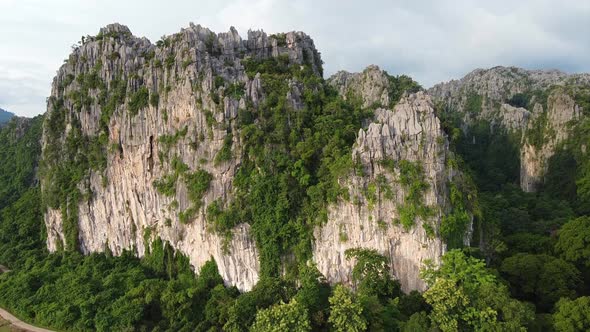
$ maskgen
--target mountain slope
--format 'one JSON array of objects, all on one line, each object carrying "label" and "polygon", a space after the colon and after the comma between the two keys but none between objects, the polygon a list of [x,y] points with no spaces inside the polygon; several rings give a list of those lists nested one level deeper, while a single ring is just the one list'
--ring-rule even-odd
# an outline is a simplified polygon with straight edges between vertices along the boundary
[{"label": "mountain slope", "polygon": [[251,31],[245,41],[233,29],[220,35],[195,25],[155,43],[133,36],[127,28],[115,23],[83,39],[56,76],[45,116],[32,119],[14,118],[0,132],[0,263],[12,271],[0,275],[0,305],[31,322],[58,330],[103,331],[265,331],[283,329],[302,331],[355,330],[381,331],[478,330],[550,331],[561,328],[575,330],[571,315],[583,316],[590,283],[588,263],[590,224],[590,159],[587,151],[590,129],[587,75],[568,75],[553,71],[530,71],[502,67],[475,71],[460,81],[442,84],[426,92],[408,76],[392,76],[373,65],[358,73],[339,72],[324,81],[321,60],[311,38],[300,32],[270,35]]},{"label": "mountain slope", "polygon": [[43,122],[43,116],[38,116],[32,119],[15,117],[0,129],[0,263],[12,269],[19,267],[25,263],[31,253],[39,254],[42,250],[45,243],[42,220],[42,213],[37,171],[39,163],[41,148],[40,142]]},{"label": "mountain slope", "polygon": [[[80,250],[84,253],[108,250],[118,255],[125,249],[133,249],[140,257],[148,253],[151,241],[160,238],[187,255],[196,270],[213,256],[225,281],[247,291],[262,277],[296,274],[300,264],[312,258],[330,282],[349,282],[353,261],[346,257],[346,249],[358,246],[373,248],[392,258],[391,273],[399,277],[405,290],[425,288],[417,274],[424,260],[438,261],[446,247],[441,237],[460,247],[469,237],[470,213],[462,202],[449,200],[450,183],[459,178],[456,167],[447,167],[453,158],[428,96],[420,94],[404,98],[392,112],[392,99],[399,99],[404,90],[417,91],[420,87],[409,79],[391,78],[373,66],[368,69],[385,80],[381,87],[389,97],[386,103],[369,102],[364,92],[353,98],[338,94],[337,83],[328,84],[321,78],[321,59],[310,37],[300,32],[271,35],[250,30],[245,41],[233,30],[218,34],[194,25],[154,44],[133,36],[126,27],[115,24],[102,29],[98,36],[85,38],[58,72],[53,84],[44,130],[42,184],[49,250]],[[404,176],[421,181],[421,188],[413,188]],[[338,211],[359,215],[351,221]],[[462,218],[444,218],[455,213],[461,214]],[[370,235],[376,242],[363,241]]]},{"label": "mountain slope", "polygon": [[590,74],[566,74],[556,70],[545,71],[537,70],[531,71],[513,67],[495,67],[487,70],[477,69],[461,79],[436,85],[427,91],[437,100],[441,101],[456,120],[455,121],[465,131],[484,123],[496,132],[503,132],[511,137],[511,141],[519,151],[520,170],[519,181],[522,189],[529,192],[538,191],[544,184],[551,158],[570,140],[577,139],[571,135],[583,126],[584,119],[590,116]]}]

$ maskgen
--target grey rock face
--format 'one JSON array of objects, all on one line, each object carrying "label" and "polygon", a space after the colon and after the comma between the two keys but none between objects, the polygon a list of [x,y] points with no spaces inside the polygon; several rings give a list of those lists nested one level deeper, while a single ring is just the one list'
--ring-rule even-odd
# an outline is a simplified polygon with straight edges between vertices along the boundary
[{"label": "grey rock face", "polygon": [[[214,258],[226,283],[248,291],[258,282],[260,268],[257,248],[250,234],[250,225],[243,223],[234,228],[229,241],[210,230],[206,218],[206,207],[216,200],[226,207],[232,202],[233,178],[242,162],[242,141],[236,122],[239,112],[264,103],[265,94],[260,74],[248,75],[245,68],[246,59],[280,58],[296,65],[308,64],[316,74],[321,74],[321,59],[310,38],[299,31],[271,36],[259,31],[249,31],[247,40],[242,40],[235,30],[217,34],[194,24],[174,35],[165,37],[154,45],[144,38],[135,38],[125,26],[114,24],[102,29],[99,36],[86,38],[60,69],[53,83],[51,99],[63,100],[63,107],[57,108],[49,102],[47,118],[64,111],[65,130],[56,142],[49,142],[49,132],[44,132],[44,152],[53,144],[64,144],[69,133],[79,129],[83,135],[96,139],[107,126],[109,152],[104,170],[91,170],[77,186],[85,198],[78,205],[79,247],[85,253],[109,250],[116,254],[133,249],[139,257],[146,254],[151,239],[159,237],[187,256],[197,271],[209,258]],[[446,164],[452,156],[429,96],[422,92],[404,97],[394,109],[389,109],[388,76],[374,65],[359,74],[338,73],[328,81],[344,96],[360,97],[365,106],[382,105],[375,112],[373,122],[359,132],[351,157],[363,170],[363,175],[352,174],[341,181],[351,197],[329,207],[328,223],[314,230],[313,258],[330,282],[349,282],[353,262],[344,260],[344,250],[356,247],[373,248],[392,259],[392,275],[400,279],[404,290],[425,289],[418,271],[425,260],[439,261],[446,248],[438,233],[442,217],[449,211],[448,183],[461,173]],[[399,184],[401,161],[413,162],[422,167],[427,188],[423,194],[423,201],[433,212],[426,217],[416,217],[414,226],[407,230],[394,222],[399,216],[399,206],[404,203],[407,188]],[[177,171],[174,164],[186,165],[187,173],[205,169],[213,178],[199,205],[192,201],[186,183],[177,179],[173,193],[165,194],[157,190],[153,183]],[[48,249],[55,252],[66,242],[64,216],[61,209],[48,208],[44,214],[48,235]],[[109,90],[125,85],[126,100],[114,106],[105,102],[101,87],[90,87],[81,104],[76,98],[87,83],[86,74]],[[295,111],[305,106],[301,83],[291,78],[285,100]],[[366,197],[367,187],[375,185],[377,179],[384,180],[392,190],[389,196],[377,189],[378,200],[373,202]],[[131,111],[133,96],[146,87],[150,99],[135,111]],[[221,161],[215,159],[230,137],[232,157]],[[107,105],[112,106],[112,114],[104,120]],[[391,160],[396,165],[384,167],[383,160]],[[346,233],[347,241],[342,241],[341,233]],[[51,184],[42,182],[42,188]]]},{"label": "grey rock face", "polygon": [[[67,126],[62,141],[73,127],[78,125],[84,135],[95,137],[100,133],[100,118],[105,106],[99,102],[100,89],[89,89],[90,104],[78,111],[70,96],[82,86],[75,78],[94,72],[109,89],[118,81],[124,82],[128,96],[142,86],[148,87],[151,102],[133,115],[129,110],[130,99],[115,108],[108,124],[108,143],[119,150],[108,154],[106,167],[103,172],[92,171],[79,187],[91,198],[79,203],[79,245],[83,253],[100,252],[108,248],[116,255],[127,249],[134,249],[140,257],[146,253],[146,244],[157,236],[170,242],[173,247],[187,255],[196,270],[212,257],[216,260],[220,273],[226,282],[243,290],[249,290],[258,280],[259,264],[257,249],[249,233],[249,225],[241,224],[234,229],[232,240],[228,242],[208,229],[205,217],[206,207],[218,198],[227,205],[231,200],[232,180],[240,161],[240,135],[232,135],[232,159],[218,163],[214,162],[228,134],[235,133],[238,110],[246,108],[246,103],[259,104],[264,97],[259,76],[248,77],[241,62],[245,58],[287,57],[294,64],[310,63],[315,72],[321,72],[321,59],[310,38],[301,32],[286,32],[284,44],[260,31],[249,31],[247,40],[242,40],[233,27],[229,32],[216,34],[198,25],[193,25],[152,45],[147,39],[134,37],[126,26],[112,24],[102,29],[97,37],[87,37],[59,70],[52,86],[52,97],[64,100]],[[171,160],[176,158],[187,165],[190,171],[203,169],[212,175],[212,181],[193,217],[185,224],[179,222],[180,215],[192,207],[185,182],[177,181],[175,194],[169,197],[158,192],[152,183],[172,172]],[[60,210],[47,209],[44,216],[48,232],[48,249],[54,251],[65,244],[63,219]],[[297,87],[294,82],[290,100],[295,104],[300,103]],[[168,145],[163,138],[176,136],[178,141]],[[244,94],[229,89],[243,85]],[[48,115],[59,111],[49,104]],[[48,146],[45,136],[44,150]]]},{"label": "grey rock face", "polygon": [[[438,84],[427,91],[436,99],[442,101],[463,115],[464,128],[478,120],[488,120],[493,130],[505,130],[520,138],[521,169],[520,184],[524,191],[533,192],[539,187],[547,170],[547,162],[554,153],[557,146],[567,138],[569,130],[566,124],[579,116],[580,112],[574,101],[563,89],[567,86],[590,86],[590,74],[568,74],[555,70],[528,70],[512,67],[495,67],[487,70],[479,69],[475,70],[461,79]],[[546,103],[535,95],[529,102],[529,109],[514,107],[506,103],[514,94],[541,91],[549,94]],[[544,127],[543,145],[533,146],[529,141],[529,136],[533,126],[541,119],[546,117],[547,121]],[[468,97],[474,93],[482,98],[481,111],[477,114],[468,114],[466,107]]]},{"label": "grey rock face", "polygon": [[[533,113],[533,117],[529,122],[527,130],[538,130],[538,128],[534,128],[537,122],[542,121],[543,125],[544,138],[541,144],[534,145],[527,134],[523,135],[521,151],[521,161],[520,184],[522,189],[527,192],[535,192],[541,184],[549,166],[548,161],[554,154],[560,143],[566,140],[570,134],[569,123],[579,118],[581,114],[581,110],[572,97],[559,88],[550,94],[547,100],[547,110],[543,110],[543,106],[539,104],[535,104],[535,109]],[[542,117],[546,117],[546,121],[543,121]]]},{"label": "grey rock face", "polygon": [[372,65],[360,73],[351,73],[344,71],[340,71],[336,73],[328,79],[328,83],[337,89],[340,95],[346,98],[351,97],[358,97],[362,98],[364,107],[378,105],[388,107],[390,102],[388,93],[389,81],[387,75],[378,66]]},{"label": "grey rock face", "polygon": [[[428,224],[437,229],[445,212],[449,209],[447,182],[453,179],[457,171],[447,167],[446,161],[450,156],[447,139],[434,112],[432,101],[426,93],[420,92],[402,99],[392,110],[380,108],[375,111],[375,122],[360,131],[351,158],[361,161],[365,176],[352,175],[342,184],[349,190],[350,201],[343,200],[329,208],[328,224],[315,230],[314,259],[317,263],[319,269],[330,281],[350,283],[350,273],[355,262],[346,260],[345,253],[347,249],[360,247],[375,249],[391,259],[391,273],[399,279],[404,291],[424,290],[426,286],[419,276],[419,271],[426,259],[438,263],[447,247],[439,236],[428,236],[423,224]],[[399,217],[399,207],[404,201],[405,189],[399,182],[399,168],[387,169],[382,162],[387,159],[397,162],[405,160],[417,163],[423,167],[428,190],[424,194],[423,199],[426,205],[433,208],[434,214],[426,219],[417,218],[415,226],[407,231],[394,221]],[[380,176],[385,178],[394,195],[388,199],[382,189],[377,189],[377,201],[371,204],[365,195],[367,189]]]},{"label": "grey rock face", "polygon": [[517,93],[521,93],[531,90],[546,89],[553,85],[578,84],[590,84],[590,74],[567,74],[557,70],[527,70],[515,67],[500,67],[502,66],[489,69],[477,69],[471,72],[461,79],[438,84],[428,89],[428,93],[435,98],[445,100],[452,99],[457,102],[464,97],[467,92],[474,92],[486,97],[494,101],[500,101],[508,99]]},{"label": "grey rock face", "polygon": [[521,107],[515,107],[505,103],[504,102],[501,106],[499,114],[497,120],[499,120],[501,126],[508,129],[511,132],[516,132],[523,129],[527,127],[527,125],[531,116],[531,112]]}]

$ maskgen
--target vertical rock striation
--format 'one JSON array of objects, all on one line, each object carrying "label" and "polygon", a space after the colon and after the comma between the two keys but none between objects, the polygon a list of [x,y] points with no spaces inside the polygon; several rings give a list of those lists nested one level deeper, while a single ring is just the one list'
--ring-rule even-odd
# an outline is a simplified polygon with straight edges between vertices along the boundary
[{"label": "vertical rock striation", "polygon": [[[197,269],[212,257],[216,260],[221,274],[226,282],[243,290],[250,289],[258,280],[259,263],[256,247],[249,233],[249,224],[240,224],[229,241],[207,230],[205,206],[218,199],[227,204],[231,200],[232,180],[240,161],[240,135],[234,135],[238,111],[246,108],[247,103],[258,104],[264,97],[259,77],[248,77],[241,62],[245,58],[287,57],[294,64],[309,63],[315,72],[321,72],[321,61],[311,39],[300,31],[283,34],[284,39],[270,37],[260,31],[249,31],[247,40],[242,40],[233,27],[229,32],[216,34],[205,28],[193,25],[152,45],[147,39],[133,37],[127,27],[115,23],[102,29],[97,37],[86,37],[60,69],[53,83],[44,135],[44,162],[46,171],[42,183],[45,197],[49,197],[59,177],[54,171],[67,161],[65,156],[69,137],[85,138],[88,143],[103,140],[104,166],[85,171],[77,186],[83,197],[77,207],[70,203],[75,199],[70,196],[48,206],[44,216],[48,232],[48,249],[54,251],[67,245],[66,214],[76,218],[78,247],[85,253],[108,250],[118,255],[125,250],[135,250],[139,256],[144,255],[151,240],[156,237],[169,241],[174,248],[186,254]],[[197,203],[192,198],[187,184],[178,173],[178,166],[186,173],[204,171],[211,176],[210,184]],[[161,194],[153,183],[177,173],[174,191],[170,194]],[[215,158],[226,146],[233,152],[231,158]],[[80,153],[73,159],[80,164]]]},{"label": "vertical rock striation", "polygon": [[590,88],[590,74],[568,74],[555,70],[528,70],[512,67],[495,67],[487,70],[479,69],[473,71],[461,79],[438,84],[428,90],[435,100],[442,101],[452,111],[461,115],[463,129],[467,132],[469,127],[481,121],[489,122],[492,131],[504,130],[514,137],[520,150],[520,161],[521,165],[520,180],[521,189],[528,192],[535,192],[543,182],[549,160],[555,153],[560,144],[568,138],[572,122],[580,117],[580,108],[573,98],[578,88]]},{"label": "vertical rock striation", "polygon": [[[98,36],[86,36],[58,72],[53,84],[43,131],[43,157],[40,174],[45,211],[49,250],[80,250],[84,253],[110,251],[117,255],[128,249],[141,256],[149,252],[152,240],[161,238],[186,255],[197,271],[209,259],[214,258],[224,281],[243,290],[250,290],[261,275],[259,244],[254,242],[253,230],[245,220],[231,220],[231,236],[219,235],[207,218],[211,205],[230,210],[235,194],[234,178],[242,165],[251,161],[247,151],[240,119],[249,112],[265,112],[266,98],[284,101],[290,115],[307,108],[306,103],[321,92],[318,87],[304,89],[301,72],[312,73],[315,80],[322,77],[321,59],[311,39],[300,31],[268,36],[262,31],[250,31],[243,41],[235,29],[218,34],[194,24],[174,35],[164,37],[154,45],[144,38],[134,37],[127,27],[114,23],[101,30]],[[390,92],[394,80],[375,65],[358,74],[339,72],[326,82],[344,98],[360,98],[363,108],[375,108],[374,116],[359,133],[351,155],[355,170],[339,181],[346,194],[335,204],[329,206],[327,222],[315,228],[312,255],[322,273],[332,282],[349,282],[353,262],[344,259],[346,249],[359,247],[376,249],[391,259],[392,274],[400,280],[404,290],[425,289],[418,272],[425,260],[439,261],[447,247],[440,230],[446,216],[454,210],[449,192],[461,176],[452,161],[453,157],[430,97],[423,92],[407,95],[393,108]],[[255,70],[260,65],[281,73],[279,80],[287,80],[280,93],[268,89],[282,85]],[[469,221],[458,229],[459,242],[469,241]],[[253,125],[264,128],[265,120],[252,116]],[[254,62],[274,58],[272,63]]]},{"label": "vertical rock striation", "polygon": [[520,185],[524,192],[533,192],[537,191],[539,185],[543,183],[543,177],[547,172],[549,159],[555,154],[561,143],[565,141],[570,135],[570,129],[572,122],[577,120],[581,115],[580,107],[576,104],[573,98],[562,89],[554,89],[547,98],[546,109],[541,104],[537,103],[533,111],[533,115],[527,125],[525,133],[522,138],[521,159]]},{"label": "vertical rock striation", "polygon": [[[391,259],[391,273],[399,279],[404,291],[424,290],[426,286],[419,276],[420,269],[427,260],[438,263],[447,246],[438,233],[442,217],[452,208],[448,196],[448,183],[458,175],[457,169],[447,166],[447,161],[452,158],[447,139],[435,114],[433,103],[427,94],[420,92],[402,98],[393,109],[376,108],[373,122],[365,129],[360,130],[351,156],[362,171],[352,174],[342,184],[348,190],[349,198],[330,207],[327,224],[315,230],[314,258],[320,271],[332,282],[350,283],[350,273],[355,263],[345,258],[345,250],[358,247],[375,249]],[[386,95],[388,82],[384,72],[374,65],[359,74],[339,72],[328,81],[344,95],[354,94],[362,99],[365,105],[380,104],[386,108],[390,101]],[[423,179],[427,188],[422,194],[420,200],[432,211],[426,216],[416,216],[415,225],[408,229],[399,223],[401,207],[407,203],[408,188],[400,182],[402,162],[409,162],[420,166],[423,171]],[[467,231],[464,236],[467,242],[470,236]]]}]

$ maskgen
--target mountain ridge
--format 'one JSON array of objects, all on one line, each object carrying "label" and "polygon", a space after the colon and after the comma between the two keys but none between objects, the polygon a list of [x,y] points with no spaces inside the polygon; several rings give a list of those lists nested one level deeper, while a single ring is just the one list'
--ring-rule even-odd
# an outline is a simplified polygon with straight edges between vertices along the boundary
[{"label": "mountain ridge", "polygon": [[[445,236],[438,233],[439,224],[452,220],[442,218],[453,210],[448,195],[449,186],[460,177],[456,168],[448,168],[444,160],[453,157],[427,95],[402,96],[406,88],[416,92],[422,88],[410,79],[391,77],[376,67],[368,67],[373,74],[359,81],[351,78],[350,85],[364,84],[367,88],[349,99],[337,83],[326,84],[322,78],[321,57],[310,37],[300,32],[268,35],[259,31],[248,31],[248,40],[242,40],[235,30],[218,34],[194,24],[151,45],[145,38],[134,38],[128,28],[115,23],[100,30],[99,35],[85,37],[56,75],[49,100],[43,143],[43,175],[41,185],[47,206],[45,220],[48,231],[48,246],[51,251],[80,249],[85,253],[108,250],[116,254],[132,247],[140,257],[148,253],[153,240],[160,238],[187,255],[196,270],[213,256],[226,283],[248,291],[261,276],[272,276],[293,270],[306,259],[321,260],[320,270],[333,282],[351,283],[350,274],[354,261],[346,258],[346,251],[371,236],[376,242],[372,247],[394,257],[390,272],[400,278],[403,290],[424,289],[425,285],[418,277],[422,259],[437,261],[445,250],[442,237],[453,238],[454,245],[462,245],[472,219],[454,219]],[[285,203],[288,207],[258,208],[273,205],[272,191],[295,197]],[[323,222],[342,218],[341,213],[358,214],[354,227],[342,222],[324,227]],[[424,183],[419,190],[397,182],[406,175]],[[376,79],[382,79],[380,100],[371,96]],[[70,177],[69,172],[76,174],[79,184],[61,184],[60,179]],[[323,119],[343,123],[343,129],[322,124]],[[375,121],[390,122],[380,130],[368,124]],[[398,99],[403,110],[397,115],[390,113]],[[366,145],[372,152],[367,155],[353,146]],[[281,232],[296,233],[297,245]],[[395,244],[386,239],[391,235],[405,239]],[[324,136],[311,135],[309,130],[324,131]],[[322,234],[323,241],[314,241],[314,234]],[[348,200],[337,210],[330,206]],[[246,181],[240,180],[243,173],[249,174]],[[379,119],[369,116],[374,109]],[[319,148],[323,145],[332,146],[332,150]]]},{"label": "mountain ridge", "polygon": [[[452,201],[448,198],[450,187],[469,191],[456,167],[447,166],[454,158],[440,123],[430,124],[429,113],[437,120],[438,107],[409,76],[392,77],[373,64],[360,73],[338,72],[323,82],[320,55],[310,37],[300,31],[268,35],[260,31],[249,31],[246,41],[234,30],[217,34],[199,25],[192,25],[153,44],[144,38],[134,37],[126,26],[111,24],[83,40],[60,70],[53,84],[44,139],[44,163],[48,176],[41,179],[49,203],[45,218],[48,230],[50,251],[79,248],[86,253],[107,249],[118,255],[124,248],[134,248],[139,256],[149,253],[151,240],[161,238],[188,255],[196,269],[213,255],[226,282],[245,290],[252,288],[260,276],[288,270],[290,250],[280,240],[264,245],[266,238],[257,234],[262,219],[289,229],[291,221],[279,220],[243,206],[269,203],[252,203],[251,192],[259,183],[234,184],[234,179],[246,171],[250,178],[275,176],[293,167],[287,163],[281,171],[272,167],[261,173],[272,154],[260,152],[283,143],[272,138],[251,140],[246,132],[283,129],[274,135],[294,135],[304,142],[305,133],[293,132],[292,118],[316,108],[316,117],[326,111],[328,88],[337,90],[343,108],[356,107],[379,115],[349,125],[359,129],[356,142],[349,139],[343,149],[352,149],[348,158],[365,174],[347,183],[355,174],[344,171],[334,178],[340,191],[327,206],[321,202],[313,216],[283,213],[287,220],[302,218],[301,246],[310,248],[303,256],[326,262],[318,265],[330,282],[351,282],[348,276],[352,266],[345,257],[345,251],[366,242],[367,237],[378,239],[390,229],[400,230],[387,236],[405,238],[396,244],[373,244],[393,260],[391,273],[397,275],[406,291],[425,288],[418,276],[422,260],[438,260],[451,242],[456,247],[469,242],[475,205],[475,194]],[[505,104],[516,95],[548,89],[557,84],[567,87],[590,83],[590,75],[569,75],[554,71],[529,71],[517,68],[495,67],[488,70],[475,70],[459,81],[440,84],[426,91],[435,99],[455,108],[453,113],[463,117],[461,127],[482,119],[524,134],[540,114],[567,114],[563,116],[548,116],[552,130],[566,133],[564,126],[580,112],[564,91],[550,98],[532,95],[530,102],[537,109],[551,100],[558,101],[536,112]],[[524,190],[534,191],[542,181],[547,162],[567,135],[559,135],[538,154],[525,139],[522,144],[520,180]],[[300,169],[289,170],[284,176],[292,177],[302,171],[300,204],[288,209],[306,209],[316,178],[313,161],[300,156],[295,145],[279,150]],[[82,166],[80,184],[65,191],[57,185],[61,169],[56,165],[81,158],[88,160],[88,166]],[[418,193],[398,185],[408,168],[425,183]],[[91,154],[61,145],[71,139],[89,141]],[[382,110],[396,110],[397,104],[403,105],[405,120],[394,120]],[[56,199],[79,203],[78,207],[64,209]],[[329,205],[352,199],[357,203],[334,209]],[[360,216],[354,229],[346,226],[351,214]],[[427,144],[443,147],[438,153],[425,153]],[[51,127],[50,123],[76,129],[68,133]],[[366,147],[368,155],[354,147],[376,139]],[[391,123],[377,130],[370,122]],[[367,225],[380,224],[381,234]],[[390,168],[381,165],[394,156]],[[105,224],[116,215],[117,225]],[[315,219],[328,220],[328,224],[316,224]],[[426,205],[416,199],[427,196]],[[271,186],[265,190],[288,190]],[[267,110],[276,113],[268,119]],[[329,221],[342,219],[332,226]],[[394,196],[386,194],[393,187]]]},{"label": "mountain ridge", "polygon": [[357,73],[340,71],[324,80],[321,57],[310,37],[300,31],[269,35],[253,30],[245,41],[234,29],[218,34],[195,24],[153,43],[133,36],[127,27],[115,23],[82,40],[56,74],[45,114],[33,119],[16,118],[0,130],[0,238],[0,262],[12,271],[0,277],[0,304],[27,320],[59,330],[167,330],[223,331],[435,330],[551,330],[567,324],[567,315],[585,312],[588,302],[588,244],[590,205],[590,85],[583,74],[571,79],[556,71],[533,72],[503,67],[475,71],[459,81],[426,90],[407,75],[392,76],[373,64]]}]

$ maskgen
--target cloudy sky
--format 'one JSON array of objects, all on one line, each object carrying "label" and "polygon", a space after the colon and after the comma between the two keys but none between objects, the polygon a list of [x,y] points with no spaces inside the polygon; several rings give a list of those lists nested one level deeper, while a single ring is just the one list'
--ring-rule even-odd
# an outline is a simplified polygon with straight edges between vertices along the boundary
[{"label": "cloudy sky", "polygon": [[311,35],[325,62],[325,72],[327,76],[338,70],[359,71],[370,64],[376,64],[393,74],[409,74],[427,88],[438,82],[461,77],[473,69],[499,65],[524,67],[529,69],[554,68],[569,72],[590,72],[590,0],[498,0],[494,1],[438,0],[427,1],[267,0],[200,1],[196,0],[0,0],[0,107],[23,116],[30,116],[45,112],[45,102],[55,72],[69,54],[71,45],[77,42],[82,35],[95,35],[102,26],[115,21],[127,25],[134,34],[156,41],[163,35],[177,32],[191,22],[205,26],[217,32],[227,31],[233,25],[244,37],[248,29],[262,29],[269,33],[294,30],[301,30]]}]

